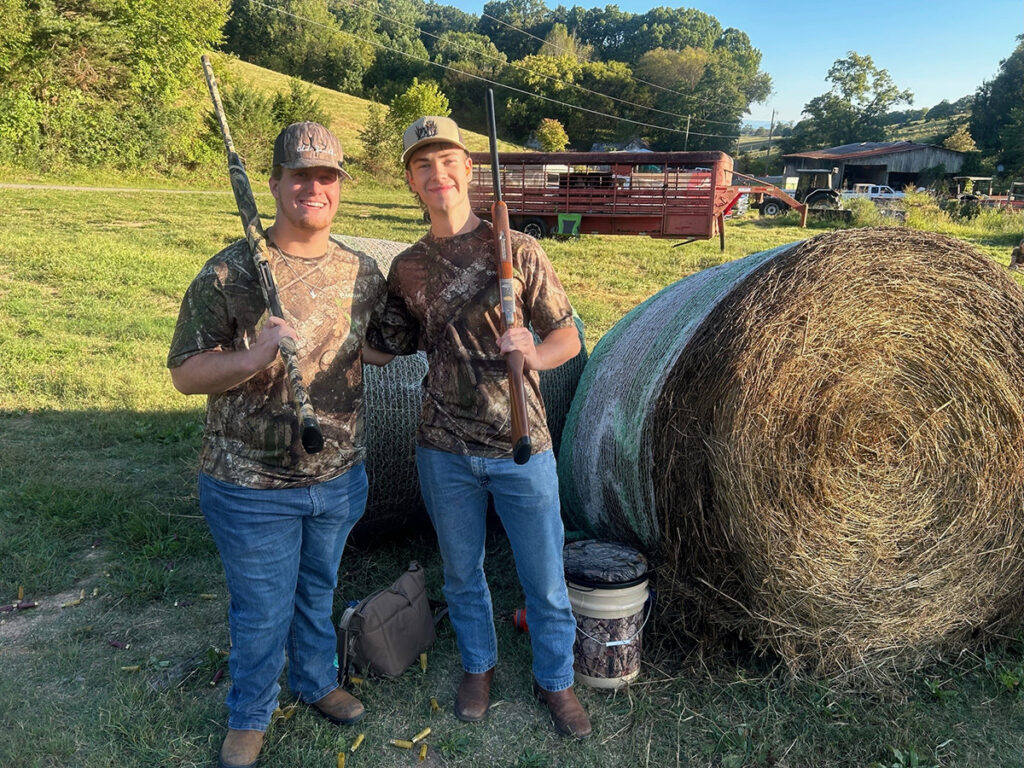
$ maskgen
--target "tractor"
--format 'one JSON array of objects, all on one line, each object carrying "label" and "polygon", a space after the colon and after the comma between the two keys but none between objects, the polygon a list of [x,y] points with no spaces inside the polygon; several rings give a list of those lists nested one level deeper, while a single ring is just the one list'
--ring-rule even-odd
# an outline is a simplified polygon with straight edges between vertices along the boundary
[{"label": "tractor", "polygon": [[[810,210],[841,210],[841,195],[833,186],[834,175],[838,173],[838,168],[830,169],[797,169],[798,181],[796,191],[792,194],[795,199],[807,205]],[[760,202],[759,211],[762,216],[775,216],[789,210],[791,206],[780,198],[768,195]]]}]

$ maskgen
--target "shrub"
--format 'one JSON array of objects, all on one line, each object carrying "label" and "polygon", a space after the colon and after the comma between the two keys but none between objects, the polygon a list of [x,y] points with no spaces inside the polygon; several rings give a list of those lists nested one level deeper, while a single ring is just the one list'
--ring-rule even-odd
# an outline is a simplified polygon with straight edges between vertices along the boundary
[{"label": "shrub", "polygon": [[537,129],[536,136],[542,150],[550,152],[558,152],[564,150],[569,142],[569,138],[561,122],[555,119],[549,118],[544,118]]}]

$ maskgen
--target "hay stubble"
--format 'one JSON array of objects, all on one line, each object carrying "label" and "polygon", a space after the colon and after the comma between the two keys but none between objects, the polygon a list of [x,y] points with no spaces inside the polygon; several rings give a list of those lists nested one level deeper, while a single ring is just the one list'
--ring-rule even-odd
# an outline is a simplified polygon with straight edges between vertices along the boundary
[{"label": "hay stubble", "polygon": [[685,631],[702,636],[736,633],[782,655],[790,665],[833,674],[858,669],[876,671],[910,663],[962,641],[978,628],[992,629],[1019,617],[1024,565],[1022,550],[1024,383],[1024,293],[989,260],[952,238],[903,230],[869,229],[834,233],[812,239],[771,260],[735,290],[709,316],[666,382],[653,422],[661,426],[653,452],[662,459],[654,480],[664,545],[674,555],[668,568]]}]

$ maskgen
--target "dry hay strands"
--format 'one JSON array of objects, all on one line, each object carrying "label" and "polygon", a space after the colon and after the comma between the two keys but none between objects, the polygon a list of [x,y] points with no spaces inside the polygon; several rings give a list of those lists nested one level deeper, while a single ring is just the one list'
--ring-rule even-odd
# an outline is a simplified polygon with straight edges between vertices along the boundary
[{"label": "dry hay strands", "polygon": [[990,260],[954,238],[887,228],[836,232],[772,252],[732,282],[685,340],[668,374],[659,384],[644,420],[651,457],[655,543],[668,557],[661,570],[677,599],[671,619],[706,638],[732,632],[781,655],[790,666],[828,675],[888,673],[962,644],[974,632],[1019,622],[1024,581],[1024,398],[1024,293]]}]

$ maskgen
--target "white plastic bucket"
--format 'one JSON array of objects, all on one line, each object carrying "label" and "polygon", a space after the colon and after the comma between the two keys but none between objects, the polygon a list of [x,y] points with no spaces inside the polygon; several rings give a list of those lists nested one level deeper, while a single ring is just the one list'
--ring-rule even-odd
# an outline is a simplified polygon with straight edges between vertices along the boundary
[{"label": "white plastic bucket", "polygon": [[567,580],[569,599],[578,625],[574,647],[574,668],[576,681],[598,689],[617,689],[629,683],[639,675],[643,628],[649,615],[649,596],[647,578],[636,584],[619,587],[610,584],[607,588],[583,586]]}]

